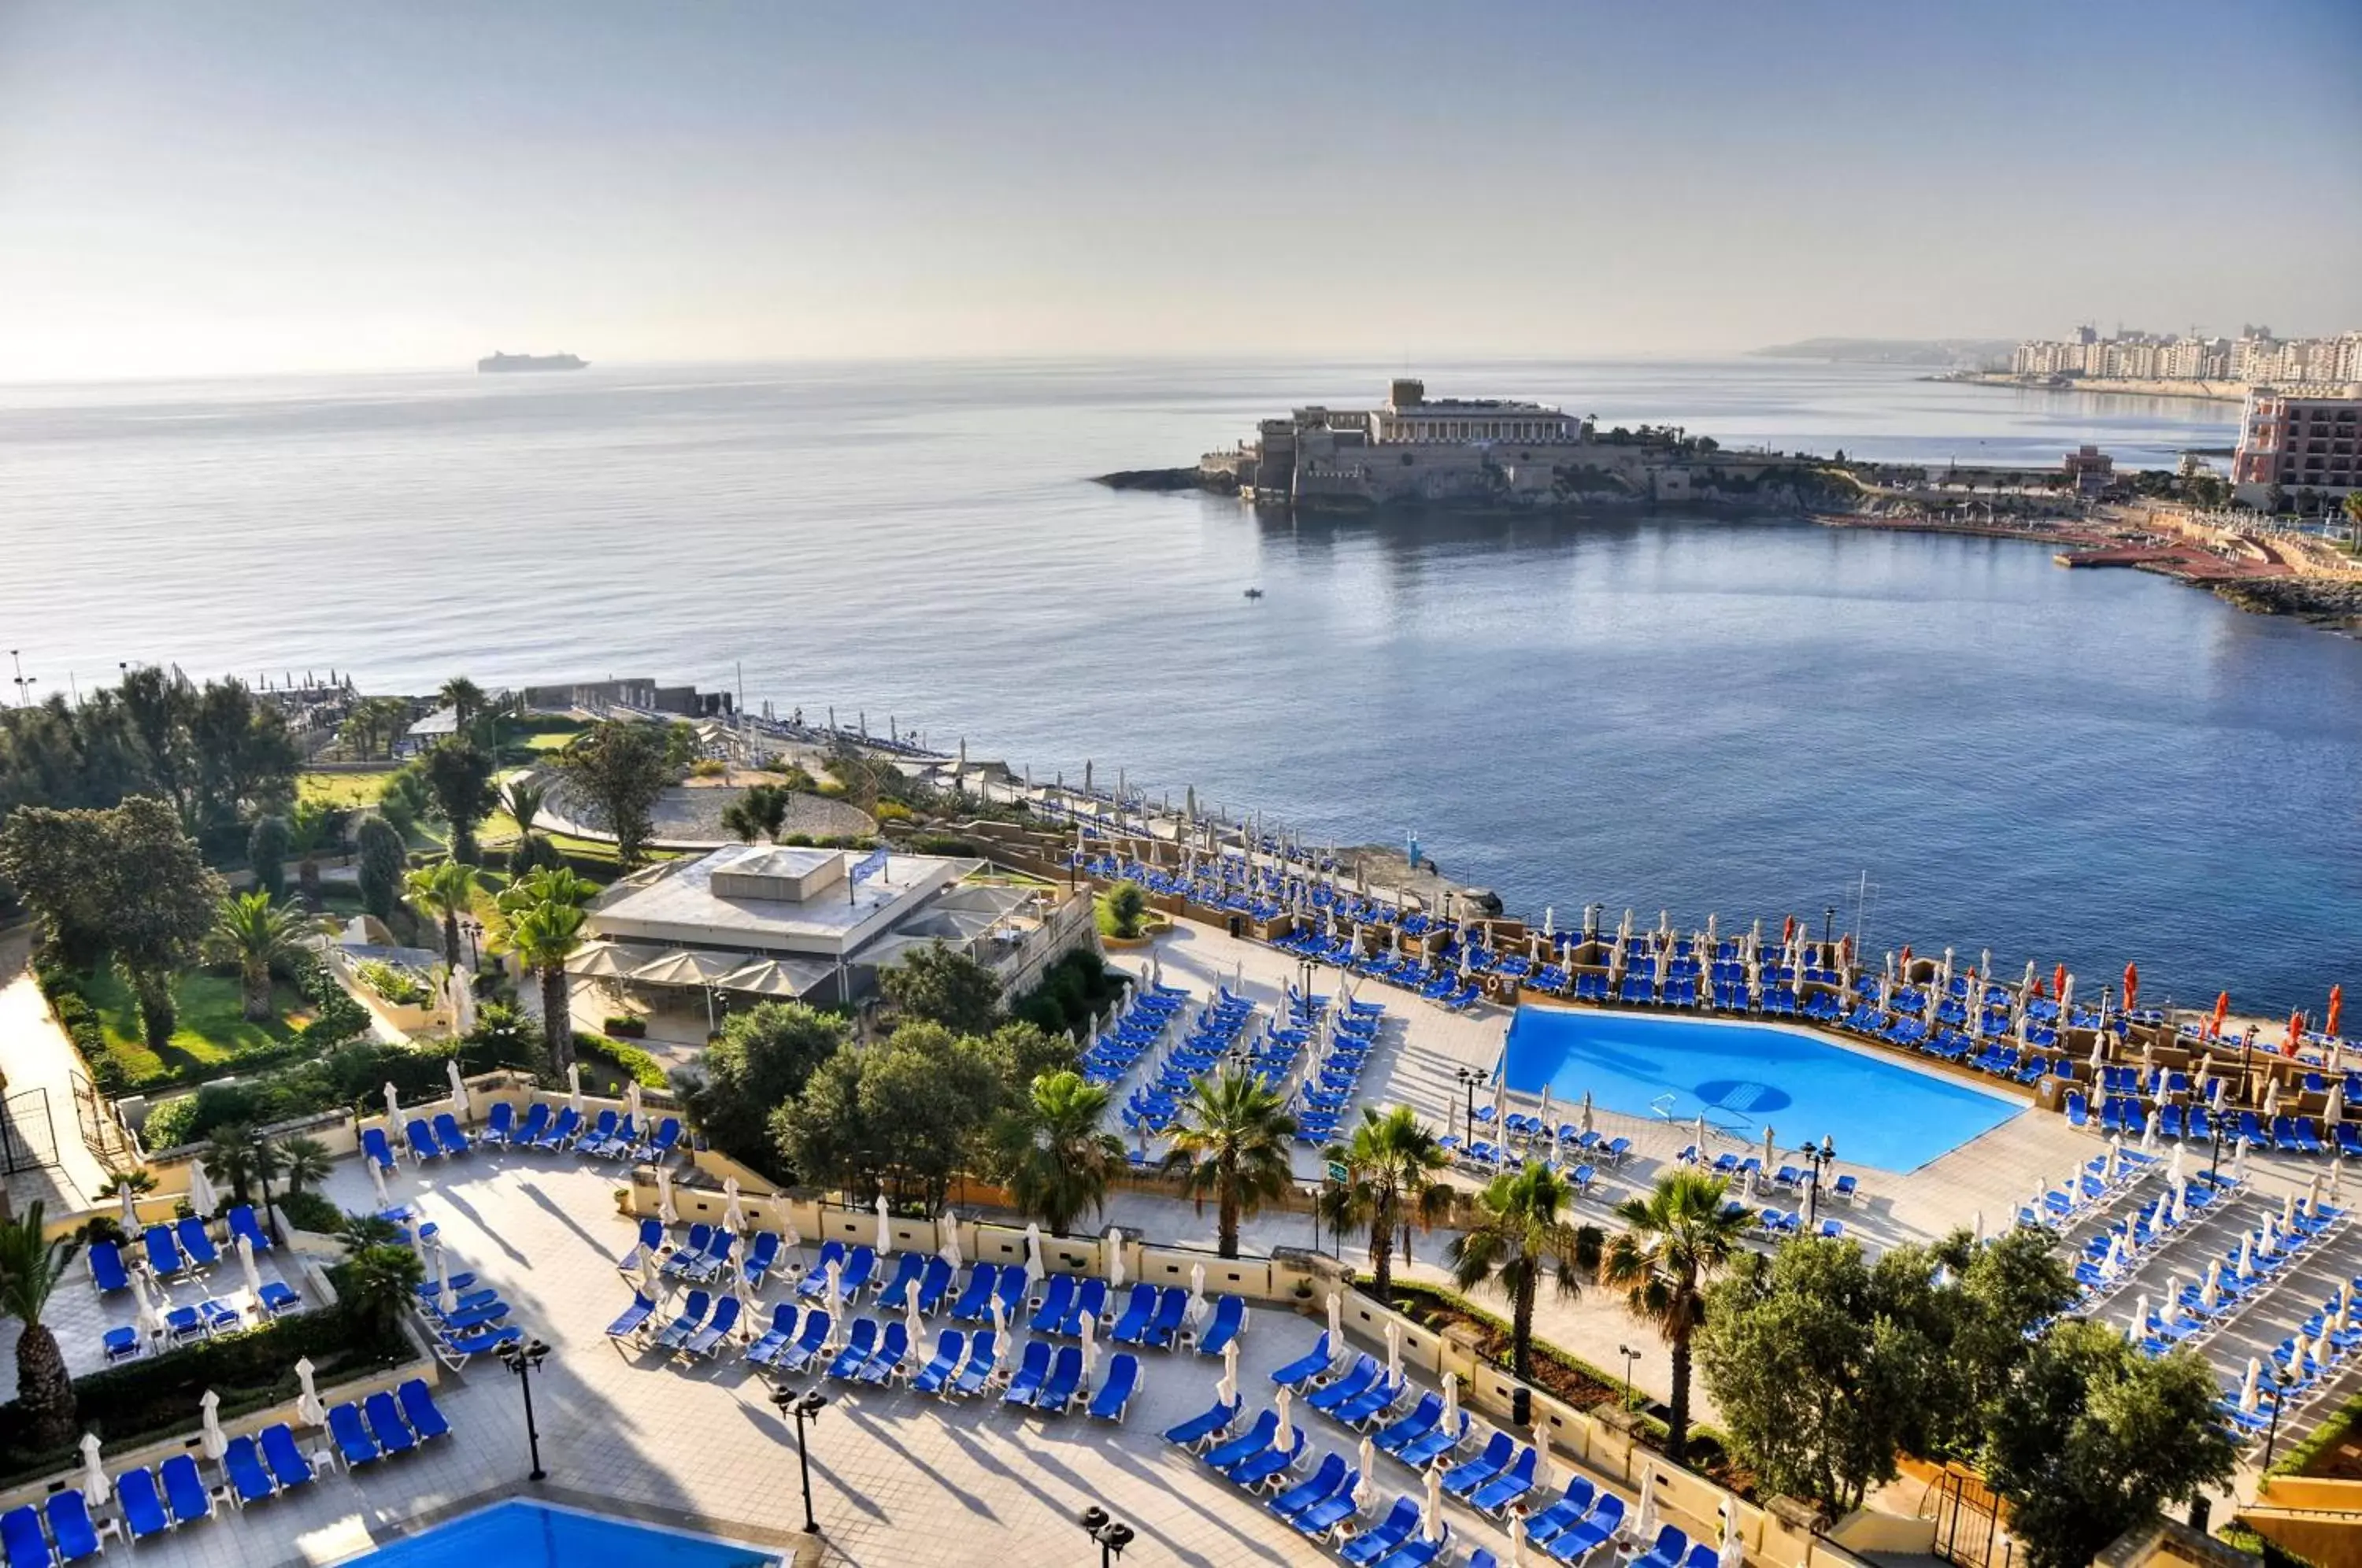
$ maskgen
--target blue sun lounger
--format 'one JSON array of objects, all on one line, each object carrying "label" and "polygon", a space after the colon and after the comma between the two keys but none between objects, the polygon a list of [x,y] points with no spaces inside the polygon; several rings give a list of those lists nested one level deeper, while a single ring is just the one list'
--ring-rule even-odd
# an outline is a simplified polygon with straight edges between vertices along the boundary
[{"label": "blue sun lounger", "polygon": [[710,1355],[736,1330],[743,1305],[741,1298],[734,1295],[725,1295],[717,1301],[710,1320],[691,1333],[682,1343],[680,1352],[683,1356],[702,1358]]},{"label": "blue sun lounger", "polygon": [[1029,1276],[1022,1267],[1012,1264],[1003,1269],[995,1292],[1007,1320],[1013,1324],[1025,1315],[1026,1297],[1029,1286]]},{"label": "blue sun lounger", "polygon": [[1359,1472],[1352,1470],[1341,1454],[1333,1452],[1326,1455],[1312,1475],[1266,1502],[1267,1511],[1292,1523],[1308,1510],[1339,1494],[1349,1490]]},{"label": "blue sun lounger", "polygon": [[746,1351],[745,1359],[756,1365],[768,1365],[793,1342],[800,1309],[790,1301],[775,1305],[770,1327]]},{"label": "blue sun lounger", "polygon": [[383,1128],[372,1126],[363,1129],[360,1137],[362,1152],[366,1157],[376,1162],[381,1170],[390,1173],[394,1170],[396,1164],[394,1153],[388,1142],[386,1132]]},{"label": "blue sun lounger", "polygon": [[1313,1351],[1303,1357],[1275,1371],[1271,1375],[1273,1384],[1297,1389],[1328,1372],[1335,1355],[1329,1334],[1323,1331]]},{"label": "blue sun lounger", "polygon": [[814,1309],[807,1317],[795,1341],[775,1353],[771,1363],[775,1369],[784,1372],[800,1371],[810,1366],[821,1353],[832,1330],[832,1320],[825,1310]]},{"label": "blue sun lounger", "polygon": [[1277,1416],[1275,1411],[1268,1408],[1260,1413],[1246,1433],[1225,1441],[1201,1454],[1200,1458],[1211,1468],[1223,1473],[1246,1459],[1271,1447],[1277,1431]]},{"label": "blue sun lounger", "polygon": [[480,1141],[487,1145],[508,1146],[516,1129],[514,1107],[510,1101],[495,1101],[488,1114],[485,1125],[479,1135]]},{"label": "blue sun lounger", "polygon": [[1507,1433],[1496,1430],[1485,1448],[1476,1457],[1455,1467],[1445,1474],[1440,1485],[1446,1495],[1464,1499],[1507,1470],[1518,1446]]},{"label": "blue sun lounger", "polygon": [[1384,1370],[1374,1357],[1363,1353],[1358,1355],[1353,1363],[1342,1375],[1308,1395],[1306,1401],[1312,1408],[1325,1412],[1332,1412],[1361,1397],[1379,1382]]},{"label": "blue sun lounger", "polygon": [[414,1160],[422,1165],[427,1161],[441,1158],[444,1152],[436,1143],[428,1124],[424,1119],[414,1118],[406,1121],[403,1130],[405,1139]]},{"label": "blue sun lounger", "polygon": [[176,1527],[190,1524],[212,1517],[211,1496],[199,1474],[194,1459],[184,1453],[169,1457],[159,1468],[159,1476]]},{"label": "blue sun lounger", "polygon": [[1083,1319],[1093,1319],[1098,1331],[1104,1331],[1109,1323],[1107,1282],[1095,1275],[1083,1280],[1067,1314],[1055,1331],[1064,1337],[1079,1338]]},{"label": "blue sun lounger", "polygon": [[681,1348],[702,1323],[712,1303],[709,1292],[699,1289],[689,1292],[680,1313],[657,1335],[653,1342],[654,1348],[677,1351]]},{"label": "blue sun lounger", "polygon": [[255,1438],[242,1435],[230,1440],[222,1459],[223,1470],[229,1483],[233,1500],[241,1507],[249,1503],[267,1500],[275,1496],[276,1486],[259,1456]]},{"label": "blue sun lounger", "polygon": [[1475,1490],[1468,1498],[1470,1505],[1480,1511],[1499,1516],[1512,1504],[1534,1489],[1538,1452],[1529,1445],[1519,1451],[1514,1463],[1506,1472]]},{"label": "blue sun lounger", "polygon": [[94,1287],[103,1296],[127,1289],[130,1284],[117,1244],[110,1240],[94,1242],[87,1253]]},{"label": "blue sun lounger", "polygon": [[748,1253],[740,1265],[742,1277],[748,1290],[759,1292],[778,1261],[783,1240],[776,1231],[763,1231],[756,1233],[749,1244]]},{"label": "blue sun lounger", "polygon": [[1062,1274],[1051,1276],[1041,1302],[1033,1313],[1029,1324],[1030,1331],[1037,1335],[1057,1332],[1073,1309],[1076,1296],[1076,1281],[1074,1276]]},{"label": "blue sun lounger", "polygon": [[534,1139],[534,1147],[546,1151],[562,1150],[579,1135],[583,1126],[583,1115],[569,1105],[561,1109],[546,1130]]},{"label": "blue sun lounger", "polygon": [[1528,1540],[1538,1546],[1544,1544],[1580,1522],[1593,1505],[1596,1494],[1593,1484],[1586,1478],[1577,1475],[1570,1478],[1561,1497],[1548,1507],[1529,1517],[1524,1526]]},{"label": "blue sun lounger", "polygon": [[134,1541],[170,1531],[173,1526],[162,1502],[154,1474],[144,1467],[117,1474],[115,1484],[116,1496],[127,1537]]},{"label": "blue sun lounger", "polygon": [[247,1239],[253,1252],[260,1253],[270,1250],[274,1243],[259,1223],[252,1205],[240,1204],[230,1209],[226,1218],[231,1246],[240,1235]]},{"label": "blue sun lounger", "polygon": [[1027,1343],[1019,1367],[1003,1393],[1001,1402],[1005,1406],[1031,1407],[1039,1396],[1049,1369],[1052,1347],[1045,1342],[1037,1340]]},{"label": "blue sun lounger", "polygon": [[1421,1522],[1421,1505],[1416,1497],[1399,1496],[1389,1512],[1377,1526],[1356,1534],[1341,1550],[1340,1556],[1347,1562],[1361,1565],[1374,1564],[1407,1542]]},{"label": "blue sun lounger", "polygon": [[964,1355],[966,1342],[964,1331],[947,1328],[940,1331],[935,1355],[911,1380],[911,1386],[914,1392],[929,1395],[941,1395],[952,1379]]},{"label": "blue sun lounger", "polygon": [[[841,1241],[831,1240],[823,1243],[814,1263],[799,1283],[797,1292],[800,1298],[817,1300],[824,1297],[827,1291],[827,1271],[831,1264],[842,1264],[846,1257],[845,1248]],[[850,1296],[849,1280],[846,1285],[845,1295]]]},{"label": "blue sun lounger", "polygon": [[955,1275],[954,1268],[946,1259],[937,1256],[929,1259],[917,1291],[918,1307],[922,1314],[932,1314],[940,1307]]},{"label": "blue sun lounger", "polygon": [[50,1568],[53,1560],[38,1509],[30,1505],[23,1505],[0,1515],[0,1551],[4,1551],[9,1568]]},{"label": "blue sun lounger", "polygon": [[1182,1286],[1165,1287],[1158,1301],[1155,1312],[1147,1331],[1147,1342],[1162,1348],[1172,1347],[1181,1328],[1188,1306],[1188,1293]]},{"label": "blue sun lounger", "polygon": [[1228,1430],[1242,1408],[1242,1400],[1234,1399],[1227,1405],[1218,1404],[1164,1432],[1164,1441],[1185,1448],[1193,1448],[1216,1441]]},{"label": "blue sun lounger", "polygon": [[899,1314],[904,1310],[911,1292],[922,1277],[924,1263],[923,1255],[913,1251],[899,1254],[893,1274],[880,1288],[877,1301],[877,1309]]},{"label": "blue sun lounger", "polygon": [[856,1376],[877,1348],[878,1326],[875,1320],[856,1319],[852,1324],[847,1342],[826,1368],[825,1376],[833,1379],[849,1379]]},{"label": "blue sun lounger", "polygon": [[1224,1473],[1233,1484],[1251,1491],[1268,1484],[1274,1484],[1298,1462],[1308,1444],[1308,1435],[1305,1429],[1298,1427],[1294,1430],[1292,1446],[1283,1447],[1275,1443],[1231,1465]]},{"label": "blue sun lounger", "polygon": [[61,1563],[72,1563],[98,1554],[102,1550],[95,1525],[91,1517],[85,1496],[80,1490],[69,1488],[50,1496],[44,1508]]},{"label": "blue sun lounger", "polygon": [[1396,1457],[1416,1470],[1422,1470],[1454,1452],[1468,1437],[1472,1423],[1468,1411],[1462,1409],[1455,1425],[1441,1425],[1407,1444]]},{"label": "blue sun lounger", "polygon": [[1156,1311],[1158,1289],[1152,1284],[1141,1281],[1132,1286],[1124,1309],[1109,1336],[1112,1342],[1122,1344],[1145,1343]]},{"label": "blue sun lounger", "polygon": [[1110,1359],[1106,1377],[1090,1400],[1087,1414],[1095,1419],[1121,1422],[1140,1382],[1140,1366],[1137,1357],[1129,1353],[1118,1353]]},{"label": "blue sun lounger", "polygon": [[883,1386],[903,1369],[909,1354],[909,1338],[907,1325],[900,1319],[887,1324],[878,1347],[858,1371],[857,1379],[866,1386]]},{"label": "blue sun lounger", "polygon": [[285,1423],[277,1423],[264,1430],[259,1436],[260,1452],[281,1492],[291,1491],[311,1482],[315,1477],[312,1466],[296,1444],[292,1429]]},{"label": "blue sun lounger", "polygon": [[661,1253],[666,1242],[666,1231],[661,1220],[654,1216],[647,1216],[640,1220],[634,1243],[615,1262],[619,1271],[633,1272],[644,1255],[653,1256]]},{"label": "blue sun lounger", "polygon": [[218,1264],[219,1256],[202,1219],[192,1214],[176,1221],[175,1234],[192,1272],[201,1274]]},{"label": "blue sun lounger", "polygon": [[171,1278],[185,1272],[188,1266],[182,1254],[172,1227],[159,1224],[149,1226],[142,1235],[142,1243],[150,1271],[160,1279]]},{"label": "blue sun lounger", "polygon": [[842,1288],[848,1300],[869,1284],[876,1272],[877,1255],[874,1249],[866,1246],[855,1247],[847,1258],[842,1277]]},{"label": "blue sun lounger", "polygon": [[549,1129],[552,1117],[551,1106],[543,1102],[536,1102],[527,1108],[504,1142],[511,1147],[535,1147]]},{"label": "blue sun lounger", "polygon": [[448,1112],[441,1112],[433,1117],[432,1129],[436,1144],[446,1156],[454,1156],[469,1153],[472,1147],[471,1140],[458,1125],[454,1116]]},{"label": "blue sun lounger", "polygon": [[1442,1401],[1440,1394],[1425,1393],[1410,1412],[1377,1432],[1373,1439],[1376,1451],[1397,1455],[1413,1443],[1425,1437],[1441,1423]]},{"label": "blue sun lounger", "polygon": [[362,1408],[368,1429],[386,1455],[407,1452],[417,1446],[416,1438],[403,1420],[391,1394],[380,1391],[367,1396]]},{"label": "blue sun lounger", "polygon": [[951,1309],[951,1317],[958,1322],[980,1322],[989,1318],[989,1307],[999,1272],[995,1264],[980,1262],[971,1265],[971,1272],[960,1295]]},{"label": "blue sun lounger", "polygon": [[1080,1346],[1068,1344],[1057,1347],[1049,1374],[1033,1402],[1033,1408],[1041,1414],[1063,1414],[1073,1400],[1081,1383],[1083,1370]]},{"label": "blue sun lounger", "polygon": [[1624,1521],[1622,1499],[1611,1492],[1600,1495],[1591,1512],[1578,1524],[1560,1533],[1542,1548],[1546,1555],[1557,1562],[1579,1562],[1613,1539]]},{"label": "blue sun lounger", "polygon": [[947,1390],[952,1395],[963,1397],[971,1397],[982,1391],[999,1365],[996,1332],[988,1328],[977,1331],[972,1337],[966,1362]]}]

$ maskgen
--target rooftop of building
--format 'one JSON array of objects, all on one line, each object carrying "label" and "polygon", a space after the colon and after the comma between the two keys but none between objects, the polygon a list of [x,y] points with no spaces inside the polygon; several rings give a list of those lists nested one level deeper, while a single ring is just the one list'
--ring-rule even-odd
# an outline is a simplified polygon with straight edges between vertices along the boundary
[{"label": "rooftop of building", "polygon": [[[589,922],[596,934],[630,939],[733,944],[748,948],[836,953],[918,910],[933,895],[977,867],[977,860],[881,852],[875,868],[863,874],[864,857],[855,852],[766,845],[733,845],[695,858],[661,863],[618,883],[593,903]],[[761,896],[767,891],[801,896]]]}]

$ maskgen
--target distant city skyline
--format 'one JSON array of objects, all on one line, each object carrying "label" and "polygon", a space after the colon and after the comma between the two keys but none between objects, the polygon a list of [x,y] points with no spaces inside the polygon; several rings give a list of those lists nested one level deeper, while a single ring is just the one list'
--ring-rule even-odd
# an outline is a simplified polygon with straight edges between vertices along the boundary
[{"label": "distant city skyline", "polygon": [[628,361],[1189,353],[1387,359],[1735,353],[1798,337],[2047,337],[2085,320],[2224,336],[2267,320],[2283,337],[2337,335],[2362,319],[2362,9],[2339,0],[1893,7],[1872,4],[1270,7],[652,7],[599,0],[321,7],[281,0],[21,0],[0,9],[0,381],[467,366],[495,348]]}]

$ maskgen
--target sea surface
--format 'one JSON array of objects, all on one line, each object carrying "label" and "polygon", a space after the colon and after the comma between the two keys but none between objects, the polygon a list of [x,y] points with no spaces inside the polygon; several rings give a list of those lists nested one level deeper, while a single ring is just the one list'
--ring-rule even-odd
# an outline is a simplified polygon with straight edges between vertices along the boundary
[{"label": "sea surface", "polygon": [[[2068,962],[2089,995],[2136,959],[2147,998],[2318,1010],[2335,978],[2362,1004],[2362,646],[2133,571],[2061,571],[2040,546],[1663,513],[1583,521],[1517,516],[1286,522],[1215,497],[1109,492],[1087,475],[1187,462],[1296,403],[1368,406],[1399,368],[1372,364],[1033,363],[593,368],[558,375],[443,374],[0,389],[0,646],[19,649],[36,697],[111,677],[121,660],[175,662],[193,676],[353,670],[368,690],[424,690],[454,672],[493,683],[646,674],[906,731],[1075,780],[1084,767],[1291,823],[1314,841],[1419,843],[1448,874],[1568,922],[1589,901],[1692,924],[1795,915],[1863,932],[1866,948],[1991,950],[2003,973]],[[1764,360],[1422,365],[1431,395],[1530,395],[1612,424],[1675,423],[1730,444],[1938,461],[2045,461],[2087,439],[2135,464],[2233,439],[2229,405],[1932,384],[1904,370]]]}]

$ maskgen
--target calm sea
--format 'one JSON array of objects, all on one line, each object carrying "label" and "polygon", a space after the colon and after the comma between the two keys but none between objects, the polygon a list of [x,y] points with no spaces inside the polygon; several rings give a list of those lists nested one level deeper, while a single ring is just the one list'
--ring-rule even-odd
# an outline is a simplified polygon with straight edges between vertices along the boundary
[{"label": "calm sea", "polygon": [[[1990,949],[2005,970],[2067,961],[2092,989],[2137,959],[2148,995],[2317,1008],[2334,977],[2362,992],[2362,645],[2230,607],[2143,573],[2060,571],[2038,546],[1683,517],[1284,523],[1212,498],[1109,493],[1085,475],[1187,461],[1294,403],[1367,405],[1382,392],[1385,365],[1037,364],[610,369],[552,376],[428,375],[0,390],[0,624],[42,694],[136,660],[175,660],[193,674],[352,668],[370,690],[420,690],[454,672],[493,682],[636,674],[744,687],[750,698],[909,728],[1050,772],[1098,768],[1290,821],[1315,839],[1398,842],[1412,832],[1448,873],[1568,920],[1587,901],[1702,920],[1867,915],[1869,947]],[[1612,423],[1673,422],[1732,443],[1929,459],[2047,461],[2083,439],[2137,461],[2232,439],[2228,408],[1934,385],[1899,370],[1760,361],[1425,365],[1433,393],[1531,395]]]}]

